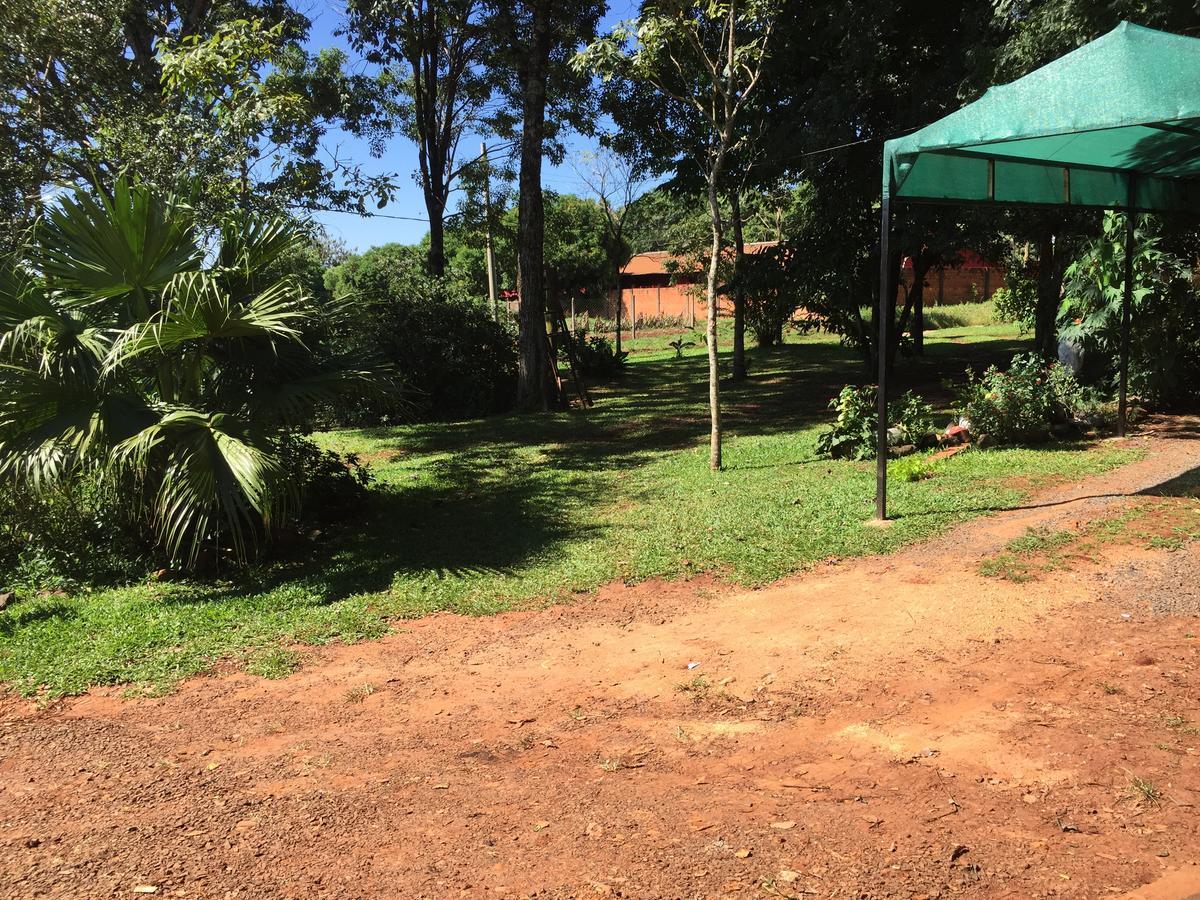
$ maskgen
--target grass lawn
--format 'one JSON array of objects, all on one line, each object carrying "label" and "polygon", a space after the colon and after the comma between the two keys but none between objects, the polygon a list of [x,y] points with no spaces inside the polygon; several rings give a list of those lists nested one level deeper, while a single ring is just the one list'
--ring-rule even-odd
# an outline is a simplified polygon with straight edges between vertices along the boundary
[{"label": "grass lawn", "polygon": [[[664,337],[642,338],[622,379],[594,390],[597,404],[591,411],[330,433],[319,437],[324,445],[361,454],[377,473],[377,488],[357,519],[323,535],[296,558],[256,569],[233,581],[195,583],[162,581],[23,600],[0,612],[0,678],[24,693],[65,694],[96,684],[130,683],[136,691],[160,691],[226,657],[240,658],[249,670],[271,678],[293,670],[297,644],[370,638],[385,633],[393,620],[445,609],[475,615],[564,600],[613,580],[712,573],[743,586],[763,584],[826,558],[885,552],[971,516],[1017,504],[1030,485],[1097,472],[1132,459],[1131,451],[1055,447],[963,453],[938,465],[934,477],[908,484],[895,480],[890,504],[897,521],[888,529],[871,528],[874,463],[820,460],[813,452],[828,400],[844,383],[861,380],[861,363],[829,337],[807,337],[770,352],[752,352],[750,382],[726,390],[726,470],[715,475],[707,470],[706,362],[702,342],[676,361]],[[1012,326],[984,325],[931,332],[924,360],[903,362],[899,390],[911,387],[944,404],[942,381],[969,366],[1004,360],[1023,345]]]}]

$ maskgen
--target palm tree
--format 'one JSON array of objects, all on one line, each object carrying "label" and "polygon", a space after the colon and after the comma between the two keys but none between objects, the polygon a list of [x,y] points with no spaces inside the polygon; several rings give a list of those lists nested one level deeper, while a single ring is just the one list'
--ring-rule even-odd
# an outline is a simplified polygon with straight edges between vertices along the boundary
[{"label": "palm tree", "polygon": [[259,541],[292,516],[298,504],[297,479],[280,464],[279,443],[309,422],[315,406],[346,390],[376,383],[381,373],[368,367],[317,358],[306,338],[329,313],[294,276],[279,273],[279,262],[303,240],[303,231],[290,221],[238,214],[224,223],[206,249],[184,199],[122,178],[109,191],[79,192],[60,200],[37,227],[24,252],[0,265],[0,479],[32,491],[85,475],[121,480],[133,518],[173,562],[190,568],[229,549],[239,561],[247,559]]}]

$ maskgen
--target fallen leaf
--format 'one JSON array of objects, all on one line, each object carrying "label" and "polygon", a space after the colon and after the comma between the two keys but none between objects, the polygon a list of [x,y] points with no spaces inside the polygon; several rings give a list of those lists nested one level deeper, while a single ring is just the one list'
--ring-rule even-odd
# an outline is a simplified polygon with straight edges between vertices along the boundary
[{"label": "fallen leaf", "polygon": [[740,859],[746,859],[752,855],[752,851],[747,848],[743,848],[735,851],[735,856]]}]

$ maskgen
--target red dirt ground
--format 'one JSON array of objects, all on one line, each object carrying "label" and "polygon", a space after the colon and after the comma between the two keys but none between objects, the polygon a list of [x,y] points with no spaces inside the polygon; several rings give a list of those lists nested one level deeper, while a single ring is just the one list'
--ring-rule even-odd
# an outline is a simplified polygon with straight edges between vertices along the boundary
[{"label": "red dirt ground", "polygon": [[1043,494],[1025,508],[972,523],[932,542],[889,556],[829,564],[766,590],[742,593],[707,581],[614,585],[575,605],[475,619],[441,615],[402,624],[383,641],[311,650],[300,673],[274,683],[240,673],[191,680],[170,697],[134,701],[106,689],[41,710],[11,697],[0,700],[0,892],[5,897],[457,897],[1118,897],[1172,900],[1200,892],[1200,735],[1198,550],[1106,544],[1103,559],[1022,584],[978,575],[976,565],[1032,526],[1079,529],[1139,502],[1128,495],[1200,466],[1200,441],[1169,435],[1145,439],[1147,458],[1118,472]]}]

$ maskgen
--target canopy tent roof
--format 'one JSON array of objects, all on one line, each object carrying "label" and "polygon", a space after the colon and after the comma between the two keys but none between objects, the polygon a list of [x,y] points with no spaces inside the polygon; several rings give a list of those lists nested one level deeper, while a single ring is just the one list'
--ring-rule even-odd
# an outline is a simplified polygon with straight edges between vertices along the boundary
[{"label": "canopy tent roof", "polygon": [[1115,30],[1007,85],[992,87],[978,100],[912,134],[885,143],[882,191],[895,200],[1008,203],[1133,209],[1158,212],[1200,212],[1200,39],[1175,35],[1123,22]]}]

